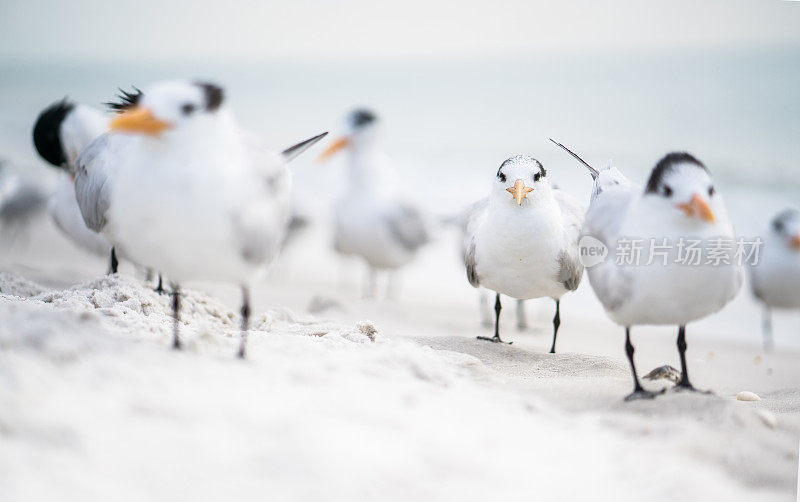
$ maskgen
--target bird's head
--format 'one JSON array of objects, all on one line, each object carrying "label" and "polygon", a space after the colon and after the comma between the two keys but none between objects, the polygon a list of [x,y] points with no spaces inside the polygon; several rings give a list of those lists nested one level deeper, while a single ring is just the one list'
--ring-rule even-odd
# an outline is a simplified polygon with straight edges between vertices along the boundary
[{"label": "bird's head", "polygon": [[790,208],[778,213],[773,219],[771,223],[771,232],[789,248],[795,251],[800,251],[800,213],[796,209]]},{"label": "bird's head", "polygon": [[346,117],[344,131],[344,135],[335,140],[320,156],[318,160],[326,160],[341,150],[348,148],[352,148],[371,143],[376,139],[379,131],[379,119],[375,113],[365,108],[361,108],[353,111]]},{"label": "bird's head", "polygon": [[66,117],[75,109],[75,104],[65,99],[52,104],[40,113],[34,126],[33,133],[34,146],[41,157],[49,163],[59,168],[68,169],[69,159],[62,142],[61,129]]},{"label": "bird's head", "polygon": [[652,171],[645,189],[645,195],[657,198],[662,201],[677,215],[682,215],[688,218],[708,224],[714,224],[720,214],[724,214],[724,207],[721,198],[717,192],[711,175],[705,165],[690,154],[682,153],[670,153],[661,159]]},{"label": "bird's head", "polygon": [[216,121],[223,108],[224,93],[222,88],[212,83],[180,80],[158,82],[140,91],[129,93],[123,92],[118,103],[109,103],[110,107],[120,113],[110,124],[111,132],[158,136],[170,131],[188,128],[196,125]]},{"label": "bird's head", "polygon": [[529,155],[516,155],[503,162],[495,175],[491,197],[497,202],[522,207],[538,204],[541,199],[550,197],[550,186],[546,176],[546,170],[539,161]]}]

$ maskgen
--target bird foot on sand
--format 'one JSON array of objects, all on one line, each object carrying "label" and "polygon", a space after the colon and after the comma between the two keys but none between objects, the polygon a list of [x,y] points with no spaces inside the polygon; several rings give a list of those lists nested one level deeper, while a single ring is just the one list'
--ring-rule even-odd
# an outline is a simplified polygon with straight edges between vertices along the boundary
[{"label": "bird foot on sand", "polygon": [[653,399],[657,396],[664,393],[665,389],[658,391],[650,391],[643,389],[639,389],[625,397],[624,401],[628,402],[629,401],[639,400],[646,399]]},{"label": "bird foot on sand", "polygon": [[691,383],[685,384],[677,383],[672,389],[673,392],[692,392],[700,394],[711,395],[716,395],[712,390],[700,390],[695,388]]},{"label": "bird foot on sand", "polygon": [[501,343],[510,345],[514,343],[512,342],[506,342],[502,341],[500,337],[494,337],[478,336],[477,339],[481,340],[490,341],[496,343]]}]

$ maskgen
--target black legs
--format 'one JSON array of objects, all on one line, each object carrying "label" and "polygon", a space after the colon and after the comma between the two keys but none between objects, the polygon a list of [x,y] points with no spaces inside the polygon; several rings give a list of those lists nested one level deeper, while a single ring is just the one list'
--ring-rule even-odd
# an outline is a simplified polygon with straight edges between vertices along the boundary
[{"label": "black legs", "polygon": [[116,274],[118,271],[118,264],[119,264],[114,247],[112,247],[110,257],[109,274]]},{"label": "black legs", "polygon": [[363,296],[364,299],[376,297],[377,277],[377,271],[370,267],[367,271],[365,279],[364,291]]},{"label": "black legs", "polygon": [[763,336],[763,347],[765,351],[770,351],[773,349],[774,345],[772,330],[772,322],[771,309],[765,306],[763,314],[763,322],[762,326]]},{"label": "black legs", "polygon": [[499,323],[502,307],[499,293],[496,294],[496,299],[494,308],[495,312],[495,321],[494,338],[500,341],[499,330]]},{"label": "black legs", "polygon": [[[155,290],[158,294],[162,294],[166,293],[166,292],[163,286],[163,278],[161,273],[159,271],[158,275],[158,279],[157,286]],[[146,270],[145,282],[150,283],[153,279],[154,271],[151,267]]]},{"label": "black legs", "polygon": [[[237,354],[239,358],[244,359],[246,355],[246,349],[247,335],[249,327],[250,307],[249,289],[245,286],[242,287],[243,299],[241,313],[242,318],[241,323],[241,331],[240,346]],[[181,350],[182,346],[179,335],[180,327],[180,314],[181,304],[180,287],[176,284],[172,284],[172,291],[173,332],[173,343],[172,348],[176,350]]]},{"label": "black legs", "polygon": [[517,301],[516,313],[517,321],[517,329],[520,331],[527,329],[528,325],[525,310],[525,300],[519,299]]},{"label": "black legs", "polygon": [[635,351],[630,339],[630,328],[629,326],[625,328],[626,332],[626,342],[625,347],[628,360],[630,364],[634,382],[634,392],[625,397],[625,401],[629,401],[639,399],[652,399],[657,395],[665,391],[658,392],[658,393],[646,390],[642,387],[638,378],[633,356]]},{"label": "black legs", "polygon": [[[647,391],[641,385],[637,373],[633,357],[635,350],[630,339],[630,327],[626,327],[626,352],[632,371],[634,382],[634,392],[625,398],[626,401],[637,399],[652,399],[657,395],[663,393],[666,389],[656,392]],[[681,366],[681,380],[675,385],[674,390],[680,391],[685,390],[707,394],[714,394],[710,391],[697,391],[689,380],[685,354],[687,346],[685,336],[685,325],[680,325],[677,341]]]},{"label": "black legs", "polygon": [[242,315],[241,324],[240,346],[238,354],[238,358],[244,359],[246,355],[246,344],[249,325],[250,307],[249,289],[245,286],[242,286],[242,298],[241,317]]},{"label": "black legs", "polygon": [[693,389],[693,387],[689,380],[686,362],[685,353],[687,347],[685,339],[685,325],[679,326],[679,331],[677,341],[681,366],[681,379],[676,386],[691,389]]},{"label": "black legs", "polygon": [[677,341],[681,365],[681,380],[675,385],[675,390],[685,390],[704,393],[705,394],[713,394],[713,391],[699,391],[692,385],[689,379],[685,353],[687,346],[685,338],[685,325],[680,325]]},{"label": "black legs", "polygon": [[628,358],[632,373],[634,382],[634,392],[636,392],[644,390],[641,385],[639,381],[633,357],[635,352],[635,349],[631,342],[630,337],[630,327],[626,327],[625,330],[626,334],[626,338],[625,347],[627,358]]},{"label": "black legs", "polygon": [[[502,307],[499,293],[497,293],[494,308],[495,312],[494,337],[477,336],[478,339],[500,343],[504,343],[501,338],[499,332],[499,324]],[[556,308],[555,315],[553,319],[553,341],[550,349],[550,353],[556,353],[556,343],[558,331],[561,323],[560,316],[560,300],[555,298]],[[524,312],[524,300],[517,300],[517,328],[524,329],[527,325]],[[514,342],[507,342],[510,344]]]},{"label": "black legs", "polygon": [[[495,309],[495,323],[494,336],[490,338],[491,337],[478,336],[477,338],[481,340],[485,340],[494,342],[499,343],[506,343],[501,340],[499,333],[499,325],[500,315],[502,307],[500,299],[500,295],[499,293],[496,294]],[[510,344],[514,342],[508,342]]]},{"label": "black legs", "polygon": [[560,324],[561,323],[560,318],[560,299],[555,299],[556,306],[556,310],[555,315],[553,319],[553,339],[551,348],[549,353],[555,353],[557,335]]},{"label": "black legs", "polygon": [[181,344],[179,336],[180,310],[181,305],[180,296],[180,288],[178,284],[173,284],[172,289],[172,304],[174,327],[173,335],[174,333],[172,349],[179,350],[181,349]]},{"label": "black legs", "polygon": [[489,305],[489,298],[488,291],[482,288],[479,292],[479,307],[481,318],[481,322],[482,326],[487,328],[492,326],[493,320],[492,322],[491,315]]}]

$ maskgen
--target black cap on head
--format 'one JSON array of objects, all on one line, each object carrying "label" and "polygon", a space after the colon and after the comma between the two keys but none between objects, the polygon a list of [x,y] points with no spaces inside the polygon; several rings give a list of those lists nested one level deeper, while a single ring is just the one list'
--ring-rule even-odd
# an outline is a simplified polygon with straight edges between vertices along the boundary
[{"label": "black cap on head", "polygon": [[224,99],[224,92],[222,87],[209,82],[194,82],[203,91],[204,97],[204,107],[206,111],[215,111],[220,107]]},{"label": "black cap on head", "polygon": [[367,109],[361,108],[353,111],[351,114],[349,119],[351,124],[354,128],[359,128],[367,125],[372,123],[377,120],[377,116],[371,111]]},{"label": "black cap on head", "polygon": [[773,230],[779,233],[783,233],[785,229],[787,223],[794,219],[800,218],[800,212],[793,208],[787,208],[782,211],[775,216],[771,222]]},{"label": "black cap on head", "polygon": [[60,127],[66,117],[75,106],[65,98],[58,102],[53,104],[44,110],[38,117],[33,130],[33,139],[36,150],[42,158],[51,164],[58,167],[63,167],[66,162],[66,157],[64,153],[60,135]]},{"label": "black cap on head", "polygon": [[537,171],[533,176],[534,181],[538,181],[542,178],[546,177],[546,170],[539,160],[529,155],[519,154],[505,160],[500,166],[497,172],[496,177],[502,182],[506,182],[506,176],[502,171],[505,166],[512,164],[524,164],[531,163],[537,165]]},{"label": "black cap on head", "polygon": [[696,158],[690,154],[685,152],[671,152],[666,155],[660,160],[652,171],[646,186],[645,193],[657,193],[658,189],[666,175],[672,171],[678,166],[682,164],[692,164],[708,172],[706,166]]}]

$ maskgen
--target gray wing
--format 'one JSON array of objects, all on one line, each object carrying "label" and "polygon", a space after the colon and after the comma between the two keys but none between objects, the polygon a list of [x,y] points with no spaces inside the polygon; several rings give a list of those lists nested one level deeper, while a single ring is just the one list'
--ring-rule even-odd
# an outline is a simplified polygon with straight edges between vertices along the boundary
[{"label": "gray wing", "polygon": [[16,192],[5,200],[0,207],[0,220],[5,225],[13,226],[20,225],[36,214],[44,208],[47,197],[37,186],[26,184],[19,188]]},{"label": "gray wing", "polygon": [[578,252],[571,250],[563,250],[559,255],[558,259],[559,267],[557,280],[562,283],[567,290],[572,291],[577,289],[581,281],[584,269],[579,260]]},{"label": "gray wing", "polygon": [[476,288],[480,286],[480,281],[476,271],[475,242],[474,238],[471,238],[469,243],[466,248],[464,255],[464,262],[466,269],[467,278],[470,284]]},{"label": "gray wing", "polygon": [[584,209],[574,198],[559,190],[554,190],[553,194],[561,210],[563,227],[564,227],[566,247],[561,251],[558,257],[559,269],[557,273],[557,281],[563,284],[567,290],[572,291],[577,289],[581,281],[584,269],[580,262],[579,255],[578,242],[584,218]]},{"label": "gray wing", "polygon": [[474,235],[477,228],[482,222],[488,207],[488,198],[484,198],[470,205],[463,211],[459,219],[459,224],[461,231],[461,239],[462,255],[468,280],[471,285],[476,288],[480,286],[480,280],[476,268],[476,248]]},{"label": "gray wing", "polygon": [[[641,191],[639,187],[630,183],[612,183],[606,185],[593,196],[582,230],[582,234],[600,240],[608,249],[608,255],[605,261],[593,267],[588,270],[589,280],[596,295],[606,309],[611,311],[615,311],[622,307],[632,294],[632,279],[629,271],[616,265],[614,257],[616,252],[616,242],[630,206]],[[605,171],[601,171],[601,176]]]},{"label": "gray wing", "polygon": [[405,204],[398,204],[392,212],[385,215],[385,219],[392,234],[400,245],[410,251],[414,251],[429,241],[428,231],[424,221],[420,213],[415,207]]},{"label": "gray wing", "polygon": [[485,213],[488,206],[488,198],[484,198],[468,206],[459,213],[456,217],[451,221],[458,226],[461,232],[461,238],[460,242],[461,246],[462,258],[466,257],[467,250],[471,242],[475,227]]},{"label": "gray wing", "polygon": [[111,166],[111,139],[107,133],[98,137],[87,146],[76,159],[75,195],[85,223],[88,228],[96,232],[100,232],[106,224],[106,213],[109,207],[109,170]]}]

